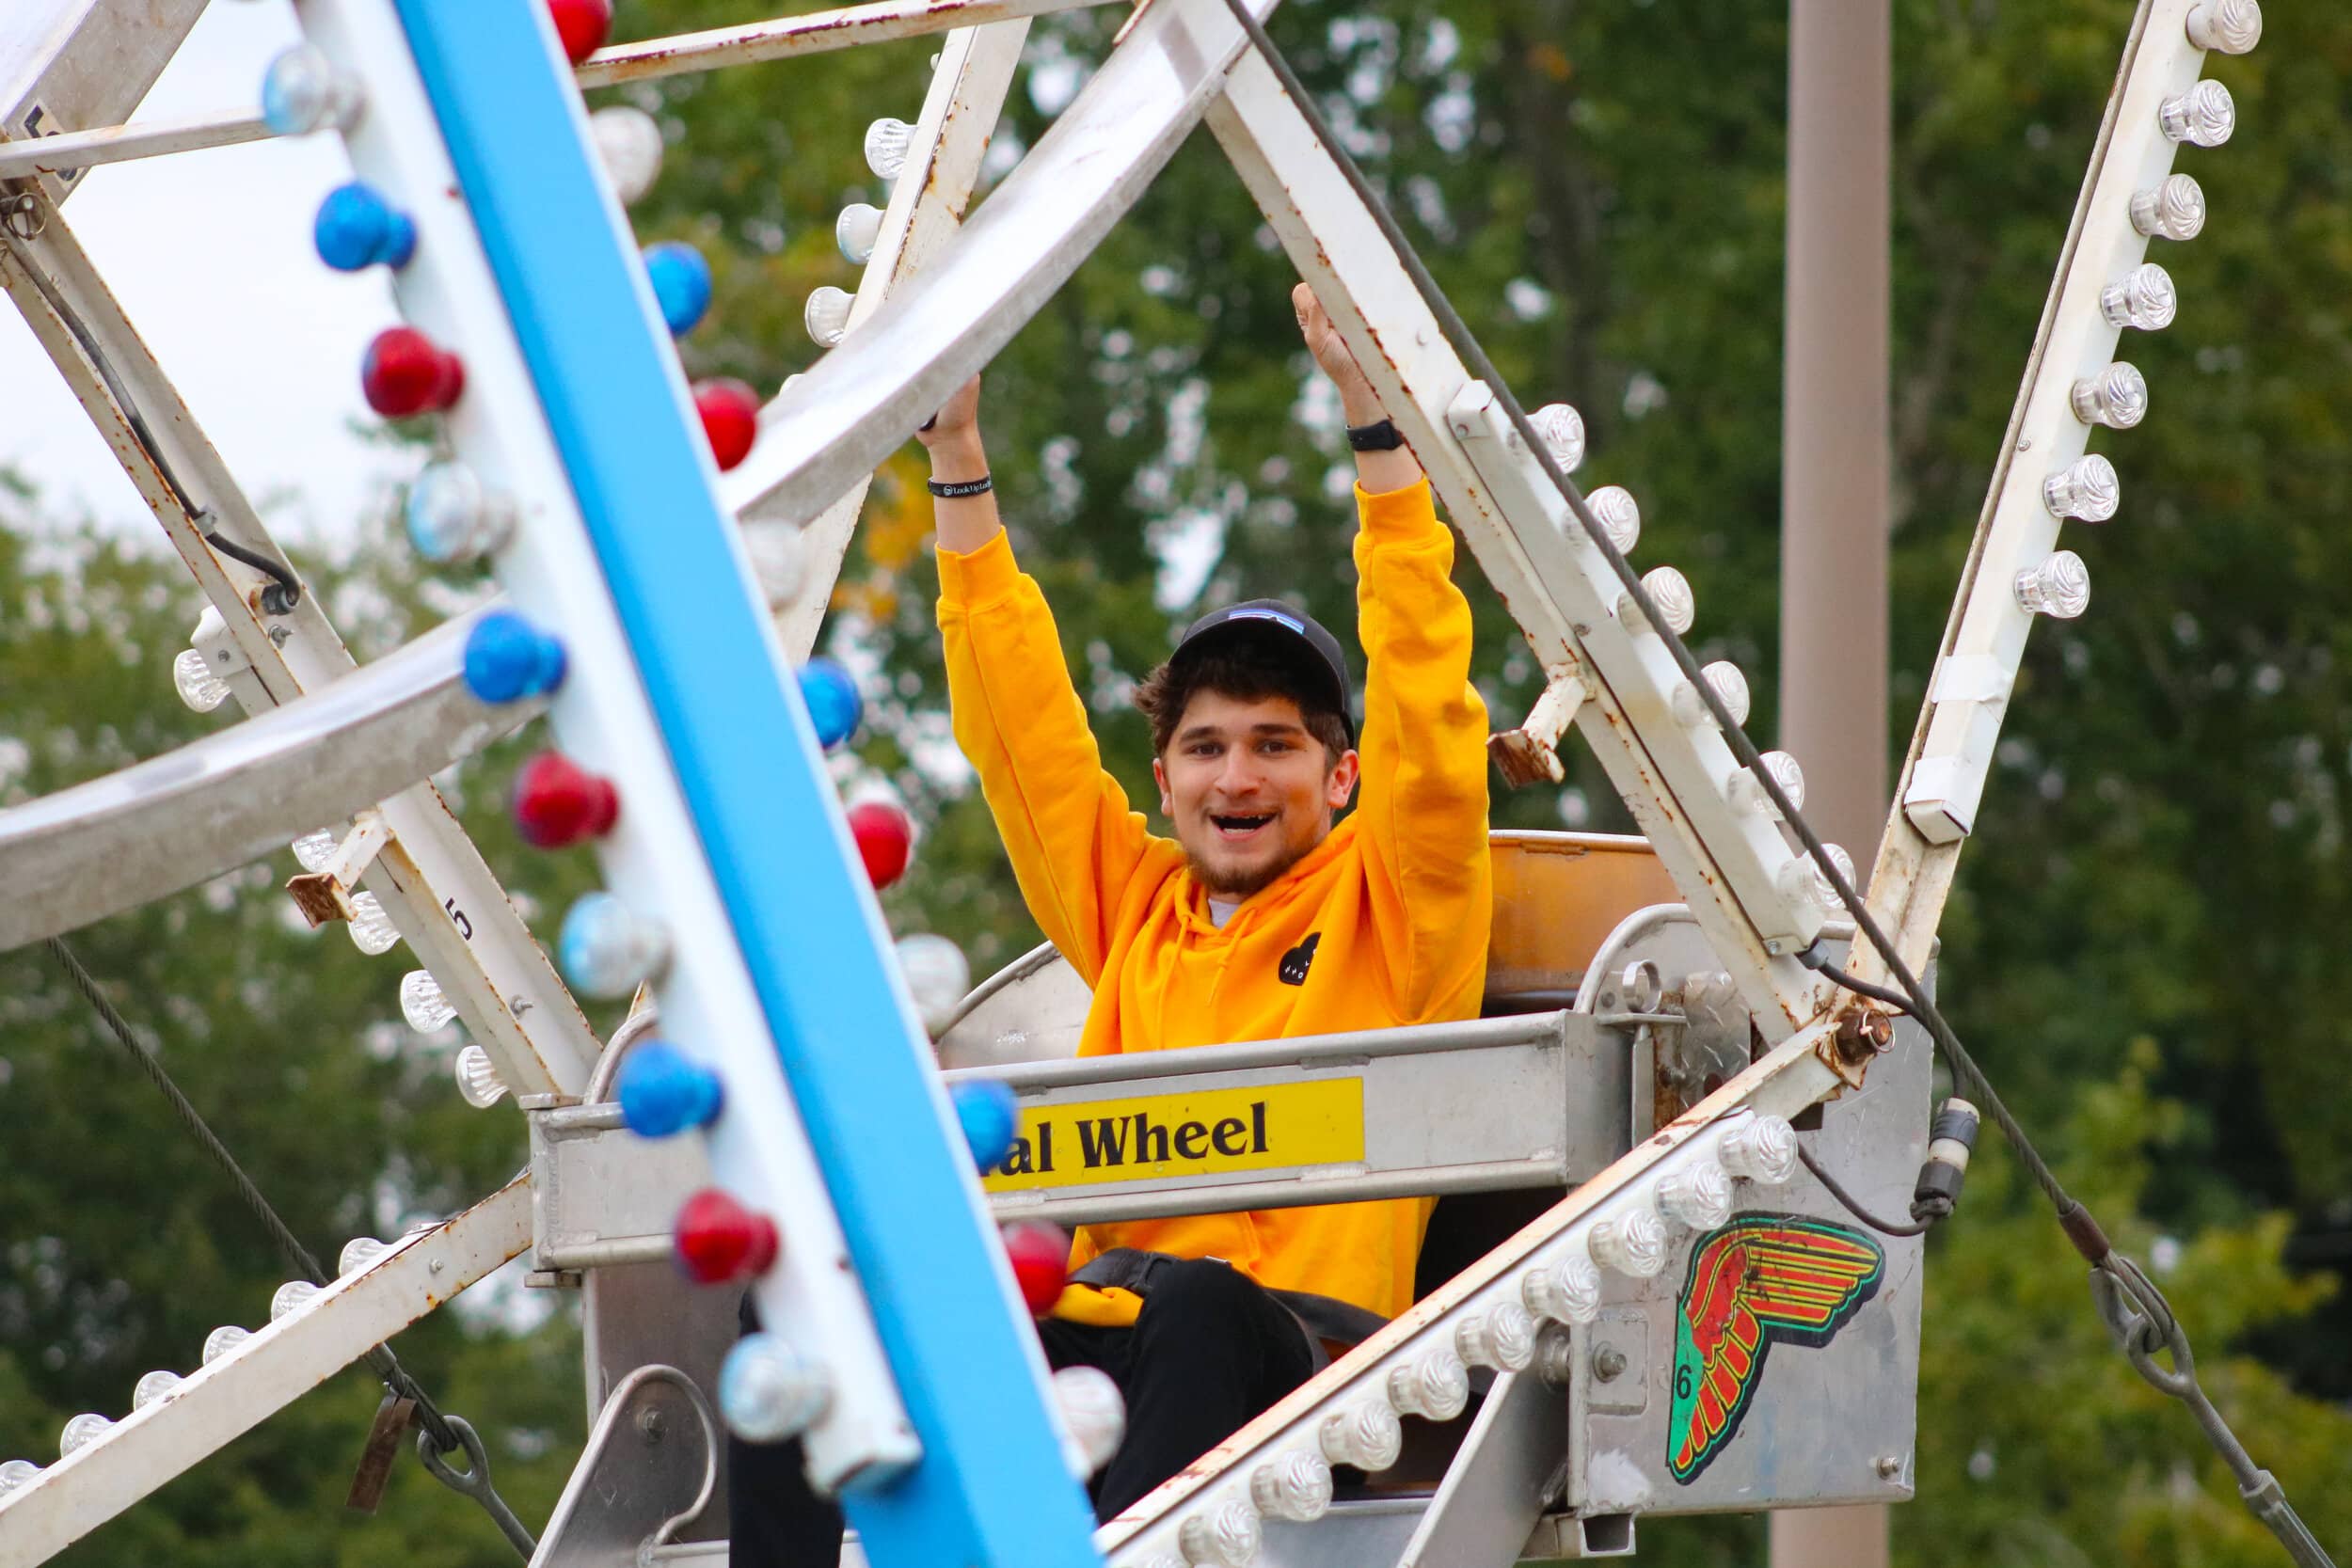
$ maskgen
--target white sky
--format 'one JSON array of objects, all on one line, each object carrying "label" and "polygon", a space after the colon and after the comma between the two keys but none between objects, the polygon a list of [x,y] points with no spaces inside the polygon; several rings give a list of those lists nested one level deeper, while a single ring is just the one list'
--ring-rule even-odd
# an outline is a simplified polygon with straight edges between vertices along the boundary
[{"label": "white sky", "polygon": [[[326,134],[132,162],[93,169],[62,211],[146,342],[274,531],[290,543],[346,539],[364,508],[381,498],[386,480],[414,468],[418,455],[365,443],[351,426],[376,423],[358,393],[358,368],[367,340],[397,320],[381,269],[355,277],[330,271],[313,254],[309,227],[320,197],[350,175],[339,138]],[[87,513],[112,529],[158,534],[149,512],[15,309],[0,303],[0,466],[12,467],[41,487],[44,515],[65,521]],[[210,6],[135,119],[251,112],[268,59],[297,38],[285,0]]]}]

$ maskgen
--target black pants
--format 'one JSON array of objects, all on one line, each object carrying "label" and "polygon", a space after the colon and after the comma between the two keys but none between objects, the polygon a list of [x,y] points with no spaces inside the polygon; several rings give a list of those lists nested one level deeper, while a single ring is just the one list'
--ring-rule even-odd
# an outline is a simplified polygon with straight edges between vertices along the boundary
[{"label": "black pants", "polygon": [[[1047,1360],[1054,1369],[1088,1364],[1106,1371],[1120,1387],[1127,1408],[1126,1439],[1089,1487],[1099,1520],[1112,1518],[1307,1379],[1312,1370],[1311,1353],[1297,1322],[1257,1284],[1220,1261],[1188,1260],[1164,1269],[1156,1278],[1133,1328],[1096,1327],[1047,1319],[1037,1324]],[[804,1478],[801,1444],[754,1445],[728,1439],[731,1554],[733,1568],[837,1568],[843,1522],[838,1507],[815,1494]]]}]

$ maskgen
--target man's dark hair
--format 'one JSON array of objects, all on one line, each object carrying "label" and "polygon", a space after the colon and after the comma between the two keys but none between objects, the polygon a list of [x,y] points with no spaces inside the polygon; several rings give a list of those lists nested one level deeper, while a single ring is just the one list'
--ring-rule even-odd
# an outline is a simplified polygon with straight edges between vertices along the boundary
[{"label": "man's dark hair", "polygon": [[1136,689],[1133,702],[1152,724],[1153,755],[1164,755],[1171,744],[1192,696],[1205,690],[1245,703],[1280,696],[1296,703],[1308,731],[1326,747],[1327,766],[1334,766],[1352,744],[1348,722],[1331,702],[1329,677],[1309,668],[1299,641],[1284,632],[1238,625],[1208,643],[1162,663]]}]

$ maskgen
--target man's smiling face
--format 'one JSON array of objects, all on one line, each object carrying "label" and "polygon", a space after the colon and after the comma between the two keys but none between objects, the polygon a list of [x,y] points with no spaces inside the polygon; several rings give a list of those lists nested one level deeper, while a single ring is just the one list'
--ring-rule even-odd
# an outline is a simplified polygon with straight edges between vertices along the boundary
[{"label": "man's smiling face", "polygon": [[1358,754],[1351,749],[1335,761],[1307,727],[1298,704],[1289,697],[1240,699],[1204,689],[1192,694],[1165,752],[1152,764],[1162,803],[1196,878],[1212,895],[1243,898],[1267,886],[1315,847],[1331,830],[1334,813],[1346,804],[1358,776]]}]

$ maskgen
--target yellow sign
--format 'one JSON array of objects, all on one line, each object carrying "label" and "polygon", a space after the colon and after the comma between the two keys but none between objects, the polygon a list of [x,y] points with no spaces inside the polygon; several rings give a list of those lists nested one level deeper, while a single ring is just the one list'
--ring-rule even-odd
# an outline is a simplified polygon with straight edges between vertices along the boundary
[{"label": "yellow sign", "polygon": [[1362,1080],[1347,1078],[1023,1107],[1019,1137],[1004,1162],[982,1178],[989,1191],[1027,1190],[1359,1162],[1363,1157]]}]

